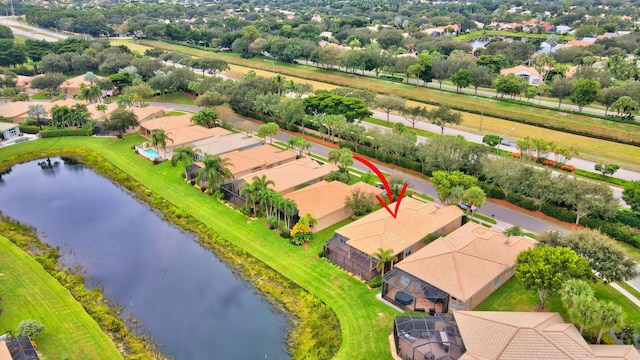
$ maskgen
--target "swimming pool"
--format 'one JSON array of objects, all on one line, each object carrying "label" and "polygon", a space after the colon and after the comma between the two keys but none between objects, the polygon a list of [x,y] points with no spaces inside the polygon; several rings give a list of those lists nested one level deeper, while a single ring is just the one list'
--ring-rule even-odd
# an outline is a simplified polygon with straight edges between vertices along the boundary
[{"label": "swimming pool", "polygon": [[158,152],[156,150],[152,149],[145,149],[144,152],[152,159],[154,159],[158,157]]}]

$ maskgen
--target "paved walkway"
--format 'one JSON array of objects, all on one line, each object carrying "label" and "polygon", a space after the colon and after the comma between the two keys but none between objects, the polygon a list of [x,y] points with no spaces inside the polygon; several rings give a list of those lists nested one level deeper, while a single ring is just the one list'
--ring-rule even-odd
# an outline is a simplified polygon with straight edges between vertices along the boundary
[{"label": "paved walkway", "polygon": [[635,304],[636,306],[640,307],[640,299],[637,298],[623,288],[619,286],[619,285],[615,283],[611,283],[610,285],[615,289],[625,296]]}]

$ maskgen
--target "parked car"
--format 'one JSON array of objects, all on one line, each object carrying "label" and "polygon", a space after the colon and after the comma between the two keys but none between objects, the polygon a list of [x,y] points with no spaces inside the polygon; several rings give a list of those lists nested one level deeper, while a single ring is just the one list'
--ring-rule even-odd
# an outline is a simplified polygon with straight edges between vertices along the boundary
[{"label": "parked car", "polygon": [[503,139],[502,141],[501,139],[501,145],[513,147],[515,147],[516,143],[510,140]]},{"label": "parked car", "polygon": [[[461,202],[458,205],[462,210],[467,211],[469,209],[469,205],[467,203]],[[472,207],[471,205],[471,209],[474,213],[476,209],[476,207],[474,204]]]}]

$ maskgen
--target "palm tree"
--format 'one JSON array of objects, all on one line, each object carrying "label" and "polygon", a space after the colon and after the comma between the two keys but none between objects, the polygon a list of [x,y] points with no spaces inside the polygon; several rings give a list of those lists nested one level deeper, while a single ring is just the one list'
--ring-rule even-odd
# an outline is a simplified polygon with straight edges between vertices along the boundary
[{"label": "palm tree", "polygon": [[103,115],[103,116],[105,115],[108,108],[109,107],[105,104],[97,104],[96,106],[96,110],[100,111]]},{"label": "palm tree", "polygon": [[381,272],[381,277],[384,278],[384,272],[385,266],[387,262],[391,262],[391,267],[393,267],[393,262],[397,260],[397,256],[393,256],[393,249],[389,249],[385,250],[379,247],[373,255],[379,261],[376,265],[376,270]]},{"label": "palm tree", "polygon": [[229,158],[223,158],[206,154],[203,161],[204,167],[198,170],[197,174],[196,181],[200,183],[206,179],[207,181],[207,187],[211,190],[218,187],[227,180],[233,179],[233,175],[228,167],[233,165]]},{"label": "palm tree", "polygon": [[[156,147],[156,151],[160,154],[160,149],[161,147],[163,151],[162,153],[164,154],[166,150],[167,141],[169,141],[173,143],[173,139],[171,139],[165,131],[164,129],[157,129],[152,132],[151,137],[152,146]],[[161,160],[164,156],[160,156]]]},{"label": "palm tree", "polygon": [[99,85],[95,84],[87,88],[86,95],[85,93],[86,100],[89,100],[91,104],[92,103],[96,100],[100,99],[102,95],[102,90]]},{"label": "palm tree", "polygon": [[572,278],[565,282],[561,291],[561,300],[567,309],[571,308],[573,305],[574,299],[580,296],[585,296],[594,297],[594,291],[592,287],[585,281],[580,279],[576,279]]},{"label": "palm tree", "polygon": [[214,107],[206,107],[192,117],[191,121],[195,124],[209,128],[212,128],[218,125],[219,121],[218,122],[219,117]]},{"label": "palm tree", "polygon": [[306,213],[304,216],[300,217],[299,222],[300,223],[306,226],[307,228],[312,229],[315,224],[316,226],[318,222],[310,213]]},{"label": "palm tree", "polygon": [[241,190],[239,194],[242,196],[246,196],[246,200],[245,205],[251,209],[252,214],[256,215],[256,204],[259,200],[258,199],[260,192],[254,183],[249,183],[245,181]]},{"label": "palm tree", "polygon": [[243,188],[240,193],[242,195],[248,195],[246,204],[250,206],[254,215],[256,212],[256,203],[259,204],[262,211],[266,212],[267,203],[266,202],[267,198],[266,196],[269,185],[273,186],[276,184],[271,180],[267,180],[266,174],[261,177],[254,176],[251,184],[246,182]]},{"label": "palm tree", "polygon": [[597,324],[599,319],[598,307],[596,301],[593,295],[585,294],[579,294],[581,295],[574,296],[571,301],[571,307],[568,307],[568,314],[570,318],[579,328],[580,333],[582,334],[585,327],[591,327]]},{"label": "palm tree", "polygon": [[272,78],[271,82],[272,87],[278,95],[281,95],[281,91],[285,85],[285,77],[279,74],[278,74]]},{"label": "palm tree", "polygon": [[463,200],[469,205],[467,211],[471,210],[470,214],[472,218],[475,213],[476,209],[482,206],[486,200],[486,196],[483,190],[479,186],[475,186],[466,190],[463,196]]},{"label": "palm tree", "polygon": [[185,147],[183,146],[173,150],[173,155],[171,159],[171,165],[175,167],[178,162],[182,162],[185,171],[184,176],[186,180],[188,176],[187,171],[189,165],[193,164],[193,160],[195,157],[197,151],[190,147]]},{"label": "palm tree", "polygon": [[291,199],[284,199],[281,203],[281,208],[283,212],[284,220],[287,228],[290,228],[290,218],[294,215],[297,210],[297,204]]},{"label": "palm tree", "polygon": [[598,308],[597,312],[597,316],[599,316],[600,324],[600,329],[596,343],[598,344],[600,343],[605,329],[617,330],[623,326],[624,320],[624,314],[621,306],[610,301],[605,302],[600,302]]}]

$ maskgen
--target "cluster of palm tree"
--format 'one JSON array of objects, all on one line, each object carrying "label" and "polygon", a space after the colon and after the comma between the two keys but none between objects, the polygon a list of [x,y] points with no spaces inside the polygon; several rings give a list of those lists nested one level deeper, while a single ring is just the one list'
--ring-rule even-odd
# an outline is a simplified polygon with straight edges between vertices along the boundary
[{"label": "cluster of palm tree", "polygon": [[[204,166],[198,170],[196,174],[196,182],[202,186],[206,186],[207,190],[211,192],[219,189],[220,185],[229,180],[233,179],[233,175],[229,168],[232,164],[229,159],[206,154],[202,162]],[[192,148],[193,147],[182,147],[174,149],[171,161],[172,166],[176,166],[180,161],[183,165],[185,171],[184,176],[188,179],[188,167],[193,164],[199,151]]]},{"label": "cluster of palm tree", "polygon": [[90,114],[86,106],[86,105],[77,103],[70,107],[63,105],[55,105],[51,110],[51,117],[50,126],[59,128],[70,127],[82,127],[89,122]]},{"label": "cluster of palm tree", "polygon": [[[160,155],[165,153],[167,142],[172,142],[173,144],[173,139],[170,138],[168,133],[166,133],[164,129],[156,129],[151,134],[151,142],[153,147],[155,147],[160,159],[164,158]],[[162,152],[159,150],[162,149]]]},{"label": "cluster of palm tree", "polygon": [[520,150],[523,155],[531,156],[535,155],[539,162],[547,158],[549,152],[554,154],[556,163],[564,163],[579,154],[574,147],[566,147],[541,138],[532,138],[527,136],[518,140],[516,144],[517,149]]},{"label": "cluster of palm tree", "polygon": [[624,314],[621,306],[611,301],[597,301],[593,288],[586,281],[577,279],[571,279],[566,281],[561,292],[561,299],[568,312],[571,321],[578,326],[581,335],[585,328],[599,328],[596,343],[600,343],[605,330],[609,329],[618,330],[624,325]]},{"label": "cluster of palm tree", "polygon": [[76,96],[78,99],[83,100],[89,101],[91,103],[101,100],[102,90],[100,86],[95,84],[88,86],[81,82],[79,91]]},{"label": "cluster of palm tree", "polygon": [[297,205],[293,200],[285,198],[280,193],[268,187],[276,185],[273,181],[266,178],[266,174],[261,177],[253,176],[252,183],[245,182],[239,194],[246,197],[246,201],[245,206],[255,215],[264,215],[268,219],[272,219],[278,224],[284,224],[287,229],[291,228],[291,218],[297,211]]}]

